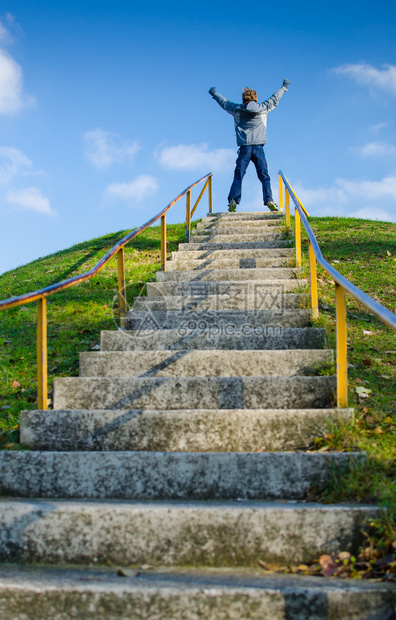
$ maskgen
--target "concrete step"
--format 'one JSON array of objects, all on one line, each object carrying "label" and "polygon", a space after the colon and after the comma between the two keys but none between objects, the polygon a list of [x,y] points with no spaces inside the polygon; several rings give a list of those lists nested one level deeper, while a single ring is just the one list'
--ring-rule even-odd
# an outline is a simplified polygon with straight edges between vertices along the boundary
[{"label": "concrete step", "polygon": [[251,220],[270,220],[274,219],[279,220],[285,219],[285,212],[272,212],[265,210],[262,211],[248,212],[244,212],[238,211],[233,213],[225,212],[218,212],[210,214],[202,218],[203,222],[219,221],[223,221],[230,220],[228,221]]},{"label": "concrete step", "polygon": [[290,248],[292,243],[288,240],[246,241],[232,241],[228,240],[223,242],[213,241],[209,243],[198,243],[193,242],[187,243],[180,243],[178,247],[182,251],[196,251],[203,250],[207,252],[215,250],[225,250],[248,249],[286,248]]},{"label": "concrete step", "polygon": [[285,222],[283,218],[260,220],[241,220],[235,221],[235,219],[229,219],[228,221],[224,219],[214,218],[210,219],[206,218],[202,218],[197,224],[196,230],[206,230],[215,228],[219,229],[228,228],[242,229],[249,228],[269,228],[272,226],[284,226]]},{"label": "concrete step", "polygon": [[[208,501],[202,506],[204,511],[211,507],[209,500],[223,501],[236,500],[303,500],[312,485],[325,485],[335,466],[347,469],[367,459],[365,453],[246,452],[242,453],[191,452],[104,451],[25,451],[0,451],[0,465],[2,472],[0,487],[2,498],[27,498],[98,499],[155,500]],[[0,530],[2,534],[2,544],[0,548],[0,560],[13,559],[4,557],[4,527],[13,519],[9,511],[10,501],[0,501]],[[16,527],[21,527],[26,535],[32,523],[29,513],[32,508],[31,503],[26,505],[24,519],[22,513]],[[51,514],[53,507],[52,503],[45,508],[44,515]],[[155,512],[155,503],[147,505],[147,514],[151,511]],[[179,510],[175,505],[175,516]]]},{"label": "concrete step", "polygon": [[116,410],[83,410],[24,411],[21,416],[21,443],[33,450],[73,451],[80,450],[117,451],[190,452],[283,452],[305,449],[318,437],[340,424],[353,421],[353,409],[308,409],[270,410],[258,409],[248,410],[240,409],[220,410],[196,409],[174,410],[126,410],[122,415]]},{"label": "concrete step", "polygon": [[215,327],[211,328],[203,328],[196,324],[191,324],[184,329],[174,330],[161,330],[155,329],[138,331],[134,330],[101,331],[101,350],[108,351],[197,350],[212,350],[216,349],[227,350],[257,350],[302,349],[323,349],[326,345],[326,330],[322,328],[291,328],[287,327],[273,328],[252,328],[246,326],[241,330],[234,330],[228,329],[226,333]]},{"label": "concrete step", "polygon": [[202,618],[213,620],[310,620],[390,620],[394,617],[393,610],[394,587],[390,584],[286,575],[265,575],[255,569],[236,570],[202,569],[157,570],[139,567],[138,571],[123,569],[123,579],[117,574],[118,567],[94,568],[52,568],[11,565],[0,569],[0,617],[16,620],[36,620],[40,618],[67,619],[77,617],[81,620],[117,620],[121,618],[175,620],[195,620]]},{"label": "concrete step", "polygon": [[192,270],[204,270],[209,269],[213,270],[226,269],[266,268],[287,267],[293,267],[296,261],[291,257],[281,257],[277,258],[273,257],[263,258],[233,258],[197,260],[191,259],[187,256],[176,261],[172,260],[167,262],[167,271]]},{"label": "concrete step", "polygon": [[191,281],[195,282],[210,281],[222,281],[257,280],[261,281],[265,280],[286,279],[295,279],[301,273],[301,269],[285,267],[286,268],[274,268],[219,269],[215,270],[209,269],[203,270],[198,273],[194,271],[162,271],[156,272],[156,282],[179,281]]},{"label": "concrete step", "polygon": [[208,234],[192,234],[190,240],[190,244],[203,243],[230,243],[251,242],[280,241],[285,240],[285,234],[272,232],[271,233],[257,232],[257,231],[251,234],[247,234],[244,232],[225,234],[220,233]]},{"label": "concrete step", "polygon": [[275,221],[268,225],[266,222],[264,225],[255,223],[255,222],[248,226],[240,226],[240,223],[226,226],[219,226],[218,224],[208,225],[196,228],[191,231],[191,235],[195,236],[228,235],[252,235],[285,234],[285,227],[281,225],[274,226]]},{"label": "concrete step", "polygon": [[295,376],[291,377],[279,376],[239,377],[121,377],[59,377],[54,379],[54,409],[185,409],[250,409],[325,408],[332,405],[336,386],[336,379],[332,376]]},{"label": "concrete step", "polygon": [[[176,252],[172,252],[172,262],[183,262],[186,260],[197,260],[220,259],[250,259],[289,257],[293,259],[295,256],[295,252],[294,248],[288,247],[278,247],[280,248],[242,249],[197,251],[185,250],[180,250]],[[185,245],[189,248],[189,243]]]},{"label": "concrete step", "polygon": [[311,323],[311,309],[242,310],[223,310],[213,311],[185,308],[180,310],[139,311],[133,310],[127,314],[126,327],[130,330],[142,330],[155,327],[162,330],[167,329],[187,329],[193,323],[206,329],[216,328],[220,331],[235,330],[241,330],[246,327],[250,329],[259,328],[260,330],[263,326],[290,327],[309,327]]},{"label": "concrete step", "polygon": [[244,291],[237,287],[234,295],[229,294],[217,295],[184,295],[180,296],[136,297],[134,301],[133,311],[178,310],[184,309],[193,310],[208,310],[216,311],[221,309],[228,310],[250,310],[279,309],[281,310],[293,308],[307,308],[309,305],[310,295],[303,293],[282,293],[278,291],[274,294],[269,290],[259,289],[256,295],[246,295]]},{"label": "concrete step", "polygon": [[[35,501],[12,500],[0,502],[0,522],[2,534],[1,560],[60,565],[105,565],[138,566],[143,564],[155,567],[189,566],[200,567],[257,567],[258,561],[299,564],[312,561],[324,553],[356,550],[358,529],[366,522],[380,515],[380,510],[373,506],[328,506],[322,505],[255,502],[189,502],[161,501],[157,502],[93,501]],[[61,453],[63,461],[72,459],[73,453]],[[42,468],[37,468],[41,481],[48,473]],[[101,457],[99,453],[86,453],[85,457]],[[130,479],[133,485],[135,472],[129,469]],[[81,471],[83,482],[86,478],[85,472]],[[63,472],[59,469],[60,479],[64,478]],[[207,478],[203,469],[201,479]],[[101,475],[96,482],[101,484]],[[48,475],[52,480],[52,469]],[[164,470],[164,478],[169,476]]]},{"label": "concrete step", "polygon": [[139,351],[118,351],[84,352],[80,353],[80,376],[87,377],[109,376],[107,377],[152,376],[172,377],[185,376],[245,376],[276,375],[291,376],[295,374],[312,374],[314,369],[333,362],[334,358],[333,351],[323,349],[311,350],[300,350],[256,351],[225,350]]},{"label": "concrete step", "polygon": [[190,296],[225,295],[232,297],[244,295],[258,296],[259,298],[267,296],[274,298],[288,292],[305,292],[308,282],[304,279],[274,279],[269,277],[265,280],[207,280],[167,282],[148,282],[146,286],[148,297],[192,295]]}]

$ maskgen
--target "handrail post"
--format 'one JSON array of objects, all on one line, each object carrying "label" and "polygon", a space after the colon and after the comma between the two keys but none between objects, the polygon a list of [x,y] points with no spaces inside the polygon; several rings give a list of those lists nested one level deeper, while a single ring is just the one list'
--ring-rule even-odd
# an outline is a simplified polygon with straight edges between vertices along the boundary
[{"label": "handrail post", "polygon": [[166,223],[166,214],[164,214],[161,218],[161,271],[166,271],[167,250],[167,246]]},{"label": "handrail post", "polygon": [[213,213],[212,212],[212,175],[210,175],[208,181],[209,181],[208,186],[208,194],[209,210],[209,214]]},{"label": "handrail post", "polygon": [[282,178],[280,174],[278,174],[279,192],[279,208],[282,212],[284,208],[283,193],[283,182]]},{"label": "handrail post", "polygon": [[286,187],[285,189],[286,199],[286,225],[288,231],[290,228],[290,194]]},{"label": "handrail post", "polygon": [[41,297],[38,301],[37,310],[37,372],[38,394],[38,409],[44,410],[48,410],[48,387],[47,364],[47,303],[45,297]]},{"label": "handrail post", "polygon": [[296,263],[298,268],[301,268],[302,264],[301,251],[301,218],[297,209],[295,209],[295,237],[296,259]]},{"label": "handrail post", "polygon": [[191,214],[191,190],[189,190],[186,195],[186,242],[189,243],[190,239],[190,222]]},{"label": "handrail post", "polygon": [[347,329],[346,316],[345,289],[335,281],[336,309],[336,345],[337,367],[337,408],[348,408],[348,377],[347,354]]},{"label": "handrail post", "polygon": [[310,271],[310,278],[311,300],[312,318],[315,319],[319,317],[318,298],[317,275],[316,258],[314,250],[311,242],[309,239],[309,249]]},{"label": "handrail post", "polygon": [[119,309],[120,327],[123,331],[126,327],[126,291],[125,274],[124,251],[124,247],[121,247],[117,253],[118,275],[118,289]]}]

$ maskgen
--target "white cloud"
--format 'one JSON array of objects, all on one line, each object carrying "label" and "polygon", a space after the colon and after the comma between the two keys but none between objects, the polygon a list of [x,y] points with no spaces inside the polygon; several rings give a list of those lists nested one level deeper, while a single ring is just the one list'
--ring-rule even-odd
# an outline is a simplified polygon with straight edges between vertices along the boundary
[{"label": "white cloud", "polygon": [[385,128],[388,126],[392,125],[394,123],[388,122],[382,122],[375,124],[370,127],[371,130],[376,133]]},{"label": "white cloud", "polygon": [[33,186],[19,190],[9,190],[6,194],[6,200],[20,209],[25,209],[30,210],[48,215],[55,215],[55,211],[52,210],[49,200],[44,196],[42,194],[39,188]]},{"label": "white cloud", "polygon": [[384,209],[379,208],[375,207],[364,206],[348,214],[351,218],[352,217],[363,219],[377,220],[384,221],[395,221],[395,219],[389,212]]},{"label": "white cloud", "polygon": [[32,169],[32,162],[25,156],[23,152],[14,147],[0,147],[0,184],[8,184],[13,178],[27,169]]},{"label": "white cloud", "polygon": [[381,89],[396,95],[396,65],[384,64],[381,69],[377,69],[371,65],[362,63],[359,64],[346,64],[334,69],[337,74],[342,74],[351,76],[357,83],[366,84],[371,87],[375,86]]},{"label": "white cloud", "polygon": [[10,33],[6,27],[5,27],[1,21],[0,22],[0,43],[3,44],[8,44],[12,42],[12,38]]},{"label": "white cloud", "polygon": [[23,92],[23,86],[22,71],[20,65],[4,50],[0,49],[0,114],[9,115],[14,114],[27,105],[31,105],[35,100],[31,97],[26,97]]},{"label": "white cloud", "polygon": [[132,181],[128,183],[115,183],[108,186],[105,193],[106,199],[111,200],[117,199],[126,201],[132,204],[142,202],[147,196],[154,195],[158,189],[158,184],[156,179],[149,175],[140,175]]},{"label": "white cloud", "polygon": [[359,147],[354,147],[350,149],[353,152],[355,152],[364,157],[380,157],[390,155],[394,155],[396,151],[396,146],[383,142],[371,142]]},{"label": "white cloud", "polygon": [[201,170],[205,172],[211,171],[216,172],[228,171],[233,169],[235,163],[236,153],[234,149],[216,149],[210,150],[208,144],[203,143],[201,144],[181,144],[176,146],[166,147],[158,147],[156,151],[156,155],[160,163],[165,167],[169,169],[184,170]]},{"label": "white cloud", "polygon": [[119,163],[126,159],[132,159],[140,149],[138,140],[131,143],[127,142],[117,144],[116,138],[117,134],[107,131],[102,130],[98,129],[84,133],[85,149],[85,156],[99,169],[104,169],[114,163]]},{"label": "white cloud", "polygon": [[299,183],[294,184],[294,189],[311,215],[329,215],[363,217],[370,219],[380,219],[392,221],[396,221],[396,173],[387,176],[378,181],[362,180],[336,179],[331,186],[311,189],[305,187]]}]

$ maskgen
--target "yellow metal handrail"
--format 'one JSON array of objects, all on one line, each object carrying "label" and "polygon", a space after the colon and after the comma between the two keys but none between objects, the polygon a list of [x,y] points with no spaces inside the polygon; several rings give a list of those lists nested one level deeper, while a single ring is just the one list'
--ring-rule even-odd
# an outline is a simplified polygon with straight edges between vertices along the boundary
[{"label": "yellow metal handrail", "polygon": [[290,196],[295,204],[295,231],[296,259],[297,265],[301,268],[301,220],[308,235],[309,243],[310,279],[312,317],[317,318],[319,314],[316,261],[320,264],[334,280],[335,284],[336,316],[336,346],[337,368],[337,407],[342,408],[348,407],[348,377],[347,354],[347,331],[345,294],[349,293],[382,322],[392,329],[396,331],[396,315],[362,291],[343,276],[324,259],[312,229],[307,219],[308,214],[283,173],[279,170],[279,204],[283,209],[283,187],[285,191],[286,217],[286,226],[290,227]]},{"label": "yellow metal handrail", "polygon": [[[88,280],[98,274],[113,256],[117,255],[119,312],[121,329],[125,329],[127,304],[126,299],[126,289],[124,255],[124,247],[135,237],[161,218],[161,270],[166,271],[167,244],[166,233],[166,213],[186,194],[186,237],[189,242],[191,223],[191,219],[206,189],[208,188],[208,211],[212,214],[212,181],[213,173],[208,173],[187,188],[168,204],[163,210],[140,227],[127,235],[115,244],[111,250],[90,270],[82,274],[33,292],[0,301],[0,311],[16,307],[37,301],[37,371],[38,393],[38,408],[44,410],[48,409],[47,340],[47,297]],[[205,184],[191,211],[191,190],[206,179]]]}]

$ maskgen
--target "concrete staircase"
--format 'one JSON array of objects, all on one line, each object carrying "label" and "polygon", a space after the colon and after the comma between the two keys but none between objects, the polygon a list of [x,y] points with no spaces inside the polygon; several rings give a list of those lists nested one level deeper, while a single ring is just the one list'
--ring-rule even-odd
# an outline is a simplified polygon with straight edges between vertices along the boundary
[{"label": "concrete staircase", "polygon": [[322,554],[356,549],[362,523],[378,514],[376,506],[312,504],[306,500],[311,485],[325,484],[335,466],[349,467],[352,459],[365,459],[365,454],[317,453],[306,451],[313,439],[331,425],[351,418],[354,411],[334,409],[335,377],[318,375],[313,369],[333,362],[333,352],[326,349],[325,330],[310,326],[307,286],[293,266],[293,251],[285,235],[282,214],[256,213],[212,214],[199,223],[189,244],[181,244],[165,272],[157,273],[157,282],[147,284],[147,297],[136,299],[126,331],[102,332],[100,352],[81,353],[79,378],[57,378],[54,387],[54,410],[22,412],[21,440],[30,450],[0,453],[0,617],[18,619],[45,618],[272,619],[392,619],[392,591],[388,585],[282,575],[265,575],[258,562],[294,565],[310,562]]}]

